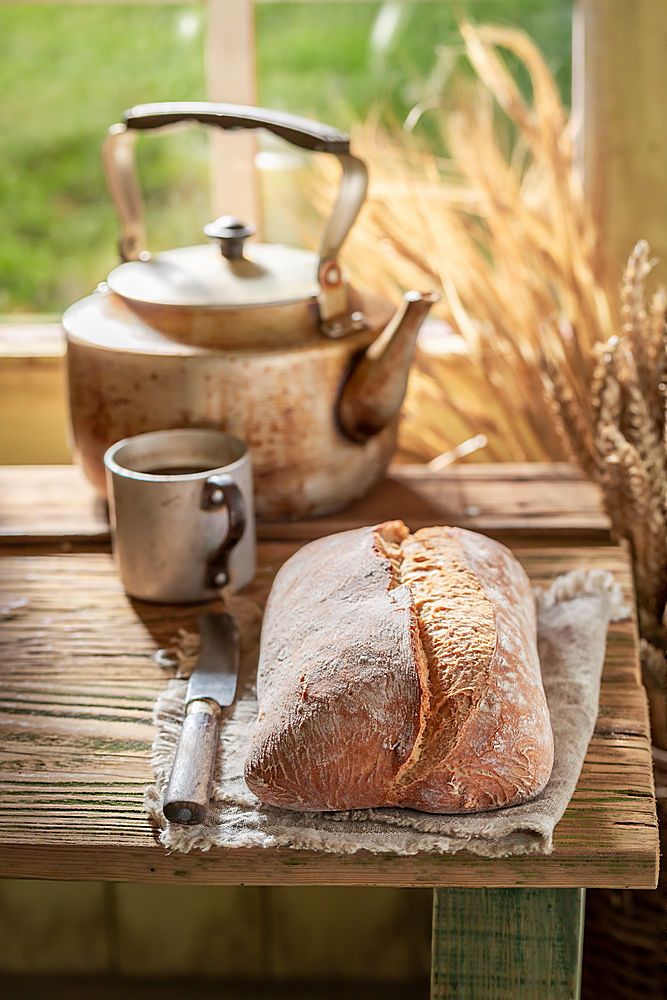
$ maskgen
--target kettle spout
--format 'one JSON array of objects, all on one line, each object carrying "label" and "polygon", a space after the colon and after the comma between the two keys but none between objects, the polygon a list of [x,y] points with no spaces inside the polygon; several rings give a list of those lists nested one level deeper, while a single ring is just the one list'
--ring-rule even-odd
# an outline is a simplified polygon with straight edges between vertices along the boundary
[{"label": "kettle spout", "polygon": [[431,307],[440,298],[436,293],[407,292],[402,305],[384,330],[368,348],[353,368],[342,388],[338,403],[338,420],[341,430],[354,441],[363,442],[379,432],[398,414],[406,391],[409,373],[419,329]]}]

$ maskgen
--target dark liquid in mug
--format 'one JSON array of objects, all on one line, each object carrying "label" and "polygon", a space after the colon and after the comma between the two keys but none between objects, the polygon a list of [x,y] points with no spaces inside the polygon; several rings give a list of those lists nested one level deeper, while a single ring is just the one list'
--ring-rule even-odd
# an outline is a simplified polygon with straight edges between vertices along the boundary
[{"label": "dark liquid in mug", "polygon": [[192,465],[185,465],[175,466],[163,466],[142,470],[146,474],[158,476],[167,476],[184,475],[199,474],[205,472],[211,471],[212,466]]}]

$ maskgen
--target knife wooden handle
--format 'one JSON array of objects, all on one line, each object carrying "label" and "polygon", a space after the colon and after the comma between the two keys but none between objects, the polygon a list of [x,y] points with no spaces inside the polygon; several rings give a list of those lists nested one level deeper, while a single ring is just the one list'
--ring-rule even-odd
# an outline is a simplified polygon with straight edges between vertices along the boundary
[{"label": "knife wooden handle", "polygon": [[208,810],[218,738],[219,706],[211,700],[197,699],[189,703],[172,767],[171,775],[164,799],[163,809],[165,817],[171,822],[192,825],[203,822]]}]

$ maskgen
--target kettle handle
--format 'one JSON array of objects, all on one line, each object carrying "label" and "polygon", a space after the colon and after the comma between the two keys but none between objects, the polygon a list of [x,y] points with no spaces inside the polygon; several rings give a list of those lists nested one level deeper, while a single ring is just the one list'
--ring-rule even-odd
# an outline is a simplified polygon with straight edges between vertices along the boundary
[{"label": "kettle handle", "polygon": [[342,174],[337,198],[322,239],[318,270],[320,315],[324,322],[345,311],[346,302],[341,270],[337,262],[338,253],[353,224],[366,196],[368,179],[365,163],[350,153],[349,137],[328,125],[296,116],[260,108],[205,102],[175,102],[137,105],[124,113],[122,123],[111,126],[103,147],[103,159],[108,186],[121,223],[119,249],[121,260],[135,260],[147,257],[142,201],[134,160],[134,141],[139,131],[188,122],[197,122],[230,130],[263,128],[302,149],[334,154],[342,165]]},{"label": "kettle handle", "polygon": [[292,115],[261,108],[205,102],[169,102],[137,105],[124,112],[123,120],[127,128],[141,130],[164,127],[181,122],[197,122],[208,125],[215,125],[225,130],[250,129],[264,128],[296,146],[309,150],[344,154],[349,153],[349,136],[328,125]]}]

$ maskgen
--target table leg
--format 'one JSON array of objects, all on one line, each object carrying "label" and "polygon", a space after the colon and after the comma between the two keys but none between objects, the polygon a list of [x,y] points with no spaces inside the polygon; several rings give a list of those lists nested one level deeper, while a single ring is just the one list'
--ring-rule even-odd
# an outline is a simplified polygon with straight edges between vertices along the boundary
[{"label": "table leg", "polygon": [[433,928],[431,970],[431,1000],[578,1000],[580,993],[585,889],[556,888],[458,889],[434,889]]}]

